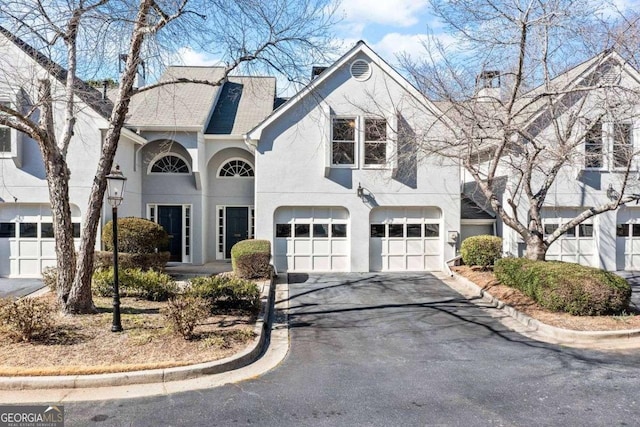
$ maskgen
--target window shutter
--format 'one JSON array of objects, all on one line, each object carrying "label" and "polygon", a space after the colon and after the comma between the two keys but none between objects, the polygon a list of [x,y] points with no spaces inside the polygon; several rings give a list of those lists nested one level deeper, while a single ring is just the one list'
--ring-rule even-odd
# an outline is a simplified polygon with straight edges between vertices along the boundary
[{"label": "window shutter", "polygon": [[401,122],[400,117],[400,112],[396,111],[392,115],[389,121],[389,133],[387,147],[387,159],[389,167],[391,170],[394,177],[397,175],[398,167],[398,154],[399,138],[401,138],[401,133],[398,127]]},{"label": "window shutter", "polygon": [[331,109],[329,105],[325,103],[322,107],[320,122],[321,125],[322,139],[324,147],[324,176],[328,177],[330,173],[332,161],[332,134],[331,136],[332,128],[332,116]]}]

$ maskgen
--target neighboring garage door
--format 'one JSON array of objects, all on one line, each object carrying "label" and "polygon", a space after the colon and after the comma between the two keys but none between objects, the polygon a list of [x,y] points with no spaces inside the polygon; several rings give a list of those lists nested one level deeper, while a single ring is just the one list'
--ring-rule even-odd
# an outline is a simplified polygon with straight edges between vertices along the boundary
[{"label": "neighboring garage door", "polygon": [[348,241],[349,227],[349,215],[347,209],[340,207],[281,207],[276,210],[275,217],[275,245],[274,252],[277,271],[291,271],[302,272],[349,271],[350,267],[349,245]]},{"label": "neighboring garage door", "polygon": [[[45,204],[5,204],[0,206],[0,276],[23,277],[39,277],[43,269],[49,266],[55,266],[56,260],[51,212],[49,206]],[[74,220],[74,236],[79,238],[80,230],[79,211],[76,216]]]},{"label": "neighboring garage door", "polygon": [[640,209],[625,208],[618,211],[617,215],[616,236],[616,266],[618,270],[640,270]]},{"label": "neighboring garage door", "polygon": [[[589,219],[576,227],[569,230],[551,245],[548,250],[546,256],[546,260],[553,260],[576,263],[589,266],[595,266],[595,245],[593,219]],[[543,219],[543,227],[545,236],[554,232],[560,225],[569,221],[579,214],[581,210],[566,208],[549,208],[542,211]]]},{"label": "neighboring garage door", "polygon": [[370,218],[370,271],[434,271],[441,270],[443,265],[442,252],[443,251],[441,221],[441,210],[436,207],[419,208],[414,206],[404,208],[376,208],[371,211]]}]

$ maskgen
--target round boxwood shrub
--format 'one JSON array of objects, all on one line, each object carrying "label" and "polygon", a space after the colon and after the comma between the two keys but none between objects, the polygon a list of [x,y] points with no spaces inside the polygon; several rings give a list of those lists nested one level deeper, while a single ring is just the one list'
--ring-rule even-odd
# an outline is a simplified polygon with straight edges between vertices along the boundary
[{"label": "round boxwood shrub", "polygon": [[497,261],[494,270],[497,279],[504,285],[518,289],[533,299],[543,307],[553,311],[562,311],[574,315],[596,315],[619,314],[628,309],[632,289],[625,279],[607,271],[577,264],[554,261],[536,261],[519,258],[506,258]]},{"label": "round boxwood shrub", "polygon": [[497,260],[501,258],[502,248],[502,239],[499,237],[487,235],[481,235],[469,237],[462,242],[461,249],[461,254],[464,264],[472,266],[480,266],[484,268],[491,265],[494,265]]},{"label": "round boxwood shrub", "polygon": [[[132,253],[152,253],[164,249],[168,244],[169,238],[167,232],[158,224],[146,219],[133,217],[118,218],[118,248],[119,252]],[[104,227],[102,234],[102,239],[108,252],[113,250],[113,232],[112,221],[109,221]]]},{"label": "round boxwood shrub", "polygon": [[237,242],[231,249],[232,267],[234,272],[238,277],[247,279],[270,278],[272,271],[270,264],[271,254],[271,248],[269,240],[258,240],[250,239]]}]

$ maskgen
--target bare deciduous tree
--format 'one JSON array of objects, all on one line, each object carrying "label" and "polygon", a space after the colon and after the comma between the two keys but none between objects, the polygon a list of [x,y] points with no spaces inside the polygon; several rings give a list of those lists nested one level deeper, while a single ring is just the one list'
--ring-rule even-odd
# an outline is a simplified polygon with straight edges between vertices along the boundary
[{"label": "bare deciduous tree", "polygon": [[[211,85],[221,85],[229,74],[237,70],[250,68],[270,69],[292,81],[302,81],[302,72],[324,55],[330,45],[333,8],[326,0],[302,0],[294,2],[283,0],[260,1],[248,0],[185,0],[177,1],[151,0],[82,0],[69,2],[32,0],[11,0],[3,2],[0,12],[1,33],[29,52],[46,72],[19,68],[6,59],[2,62],[4,82],[26,99],[20,105],[0,104],[0,124],[17,130],[37,142],[44,162],[55,235],[58,278],[58,296],[64,311],[70,313],[85,313],[94,310],[91,294],[91,279],[96,236],[106,188],[106,176],[111,170],[132,95],[136,92],[134,82],[142,60],[157,68],[180,47],[193,46],[217,56],[225,63],[223,76],[219,80],[196,82]],[[69,194],[69,180],[72,166],[67,163],[68,149],[76,142],[73,137],[81,104],[79,98],[101,111],[110,121],[102,142],[99,161],[93,177],[78,254],[74,249],[73,228]],[[114,66],[120,53],[127,54],[114,103],[93,99],[97,94],[78,77],[93,77],[101,68]],[[149,88],[160,85],[185,83],[181,80],[151,84]],[[12,73],[6,68],[16,66]]]},{"label": "bare deciduous tree", "polygon": [[[640,87],[627,60],[611,48],[624,52],[631,33],[627,31],[627,38],[621,36],[620,27],[627,26],[637,35],[638,21],[627,16],[616,21],[614,11],[608,5],[582,0],[529,1],[511,0],[465,0],[454,2],[434,0],[432,4],[435,12],[459,42],[452,48],[445,48],[435,37],[424,42],[426,56],[420,62],[408,57],[402,58],[403,65],[423,92],[437,103],[446,116],[443,120],[453,137],[418,140],[420,150],[456,159],[488,204],[504,223],[518,233],[526,245],[526,256],[531,259],[545,259],[548,247],[563,234],[589,218],[639,198],[635,173],[638,166],[629,128],[640,112]],[[543,230],[544,209],[557,203],[557,192],[571,193],[588,192],[592,198],[569,206],[585,206],[571,219],[553,230]],[[601,189],[586,189],[579,177],[589,169],[611,169]]]}]

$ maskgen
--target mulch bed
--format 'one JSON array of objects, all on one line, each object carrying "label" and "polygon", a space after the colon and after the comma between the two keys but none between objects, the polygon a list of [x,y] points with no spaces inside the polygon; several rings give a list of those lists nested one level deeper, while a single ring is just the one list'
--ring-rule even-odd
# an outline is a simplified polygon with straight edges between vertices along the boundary
[{"label": "mulch bed", "polygon": [[[166,302],[153,302],[131,298],[122,298],[121,304],[123,333],[111,333],[112,314],[110,298],[93,298],[98,310],[97,314],[66,316],[56,313],[56,331],[40,342],[26,343],[12,343],[4,337],[0,337],[0,376],[33,375],[85,374],[117,372],[180,366],[222,359],[243,350],[255,337],[254,328],[257,316],[257,312],[242,310],[228,310],[217,312],[196,328],[197,338],[188,341],[168,329],[160,311]],[[52,305],[56,304],[54,295],[50,293],[42,297]]]},{"label": "mulch bed", "polygon": [[597,331],[640,329],[640,317],[638,312],[630,309],[629,314],[613,316],[575,316],[564,313],[552,312],[541,307],[533,300],[518,290],[500,284],[491,270],[484,270],[479,268],[466,266],[455,266],[452,270],[473,282],[503,302],[524,313],[546,324],[566,329],[582,331],[582,330]]}]

